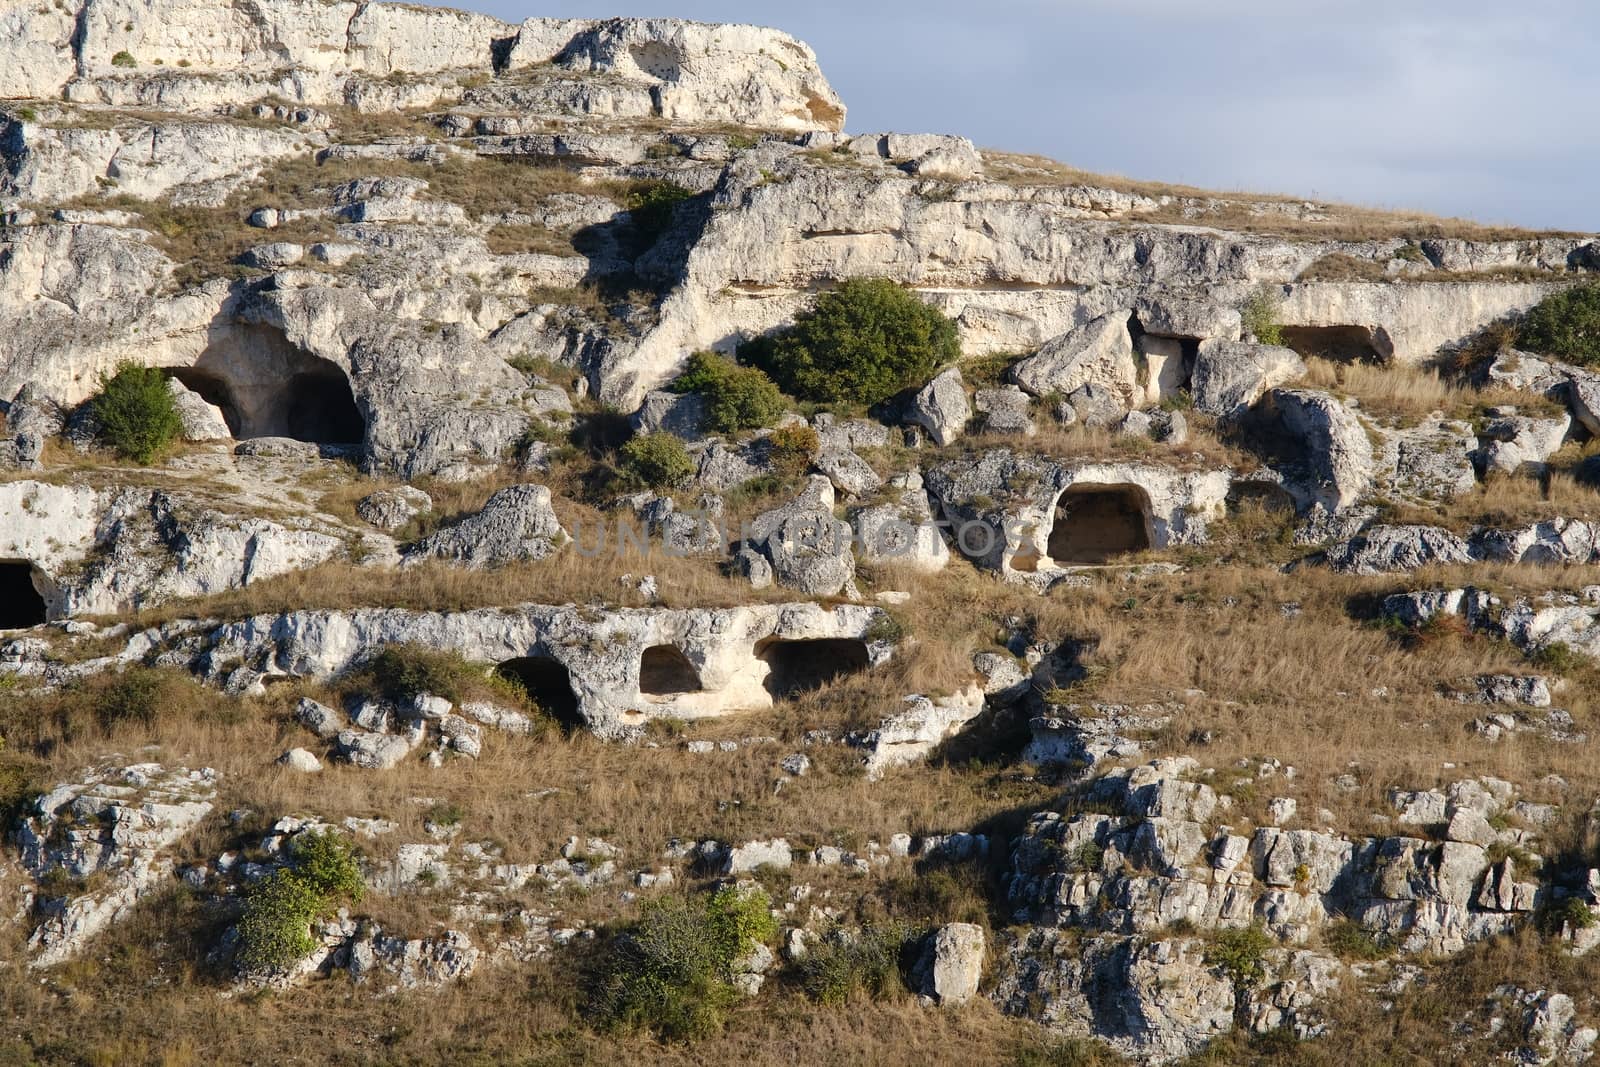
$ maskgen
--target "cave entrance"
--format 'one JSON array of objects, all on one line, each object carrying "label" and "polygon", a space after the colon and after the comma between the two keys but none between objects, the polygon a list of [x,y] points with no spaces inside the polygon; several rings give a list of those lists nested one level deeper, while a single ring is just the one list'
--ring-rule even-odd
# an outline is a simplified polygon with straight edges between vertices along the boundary
[{"label": "cave entrance", "polygon": [[770,668],[764,687],[776,698],[789,698],[818,689],[844,676],[865,671],[870,663],[866,642],[856,639],[780,640],[770,638],[757,646],[756,655]]},{"label": "cave entrance", "polygon": [[668,644],[649,647],[642,653],[639,684],[641,695],[651,698],[668,698],[687,693],[700,692],[703,687],[697,670],[681,650],[673,645]]},{"label": "cave entrance", "polygon": [[216,332],[193,367],[171,369],[170,374],[221,411],[235,438],[288,437],[314,444],[358,444],[365,439],[366,424],[355,398],[350,380],[343,368],[290,342],[280,330],[270,326],[233,324]]},{"label": "cave entrance", "polygon": [[580,712],[577,695],[573,687],[570,673],[564,664],[550,656],[529,656],[506,661],[495,667],[495,673],[499,676],[519,683],[532,701],[543,711],[567,729],[585,728],[587,724]]},{"label": "cave entrance", "polygon": [[35,580],[34,567],[27,561],[0,562],[0,630],[30,628],[47,622],[47,606]]},{"label": "cave entrance", "polygon": [[1314,357],[1340,363],[1366,362],[1375,363],[1387,363],[1394,355],[1394,347],[1385,330],[1362,326],[1340,325],[1336,326],[1282,326],[1281,331],[1284,345],[1305,357]]},{"label": "cave entrance", "polygon": [[1050,558],[1059,564],[1102,564],[1119,555],[1147,550],[1152,547],[1149,498],[1142,488],[1132,485],[1075,485],[1067,489],[1058,501],[1047,550]]},{"label": "cave entrance", "polygon": [[286,404],[287,436],[303,441],[320,444],[358,444],[365,438],[365,423],[357,406],[349,380],[343,371],[332,363],[319,360],[322,366],[305,370],[290,379]]}]

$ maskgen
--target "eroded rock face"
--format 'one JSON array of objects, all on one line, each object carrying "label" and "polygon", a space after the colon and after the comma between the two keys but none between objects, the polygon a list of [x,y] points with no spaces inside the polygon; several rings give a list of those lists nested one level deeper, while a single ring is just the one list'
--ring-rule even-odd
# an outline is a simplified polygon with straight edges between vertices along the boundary
[{"label": "eroded rock face", "polygon": [[268,520],[227,515],[161,491],[57,486],[39,482],[19,481],[0,485],[0,557],[28,561],[37,572],[50,618],[115,613],[182,597],[202,596],[244,587],[254,582],[325,562],[344,551],[344,542],[334,535],[313,529],[298,529]]},{"label": "eroded rock face", "polygon": [[144,763],[103,768],[74,783],[62,785],[37,799],[16,830],[22,868],[34,882],[30,892],[40,917],[29,939],[35,968],[59,963],[79,954],[95,936],[128,913],[141,898],[160,887],[174,872],[170,849],[212,811],[217,773]]},{"label": "eroded rock face", "polygon": [[544,560],[570,537],[561,526],[552,508],[550,490],[542,485],[524,484],[499,491],[490,498],[481,511],[419,542],[405,556],[408,563],[431,559],[444,559],[479,567],[523,561]]},{"label": "eroded rock face", "polygon": [[[603,735],[617,737],[656,714],[687,718],[768,707],[788,690],[885,660],[891,651],[868,636],[884,617],[881,609],[846,604],[831,609],[805,603],[717,609],[616,609],[593,615],[564,608],[535,606],[447,614],[384,609],[338,612],[318,611],[259,617],[221,626],[208,635],[195,667],[213,677],[232,676],[239,662],[256,678],[329,678],[361,662],[386,645],[411,644],[458,653],[472,662],[497,665],[526,680],[535,699]],[[381,760],[393,735],[362,736],[355,732],[343,746]]]}]

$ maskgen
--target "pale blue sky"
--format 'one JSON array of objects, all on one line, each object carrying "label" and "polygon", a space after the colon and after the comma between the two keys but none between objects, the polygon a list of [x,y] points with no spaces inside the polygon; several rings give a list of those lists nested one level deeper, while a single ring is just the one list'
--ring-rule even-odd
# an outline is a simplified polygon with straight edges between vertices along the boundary
[{"label": "pale blue sky", "polygon": [[1600,67],[1600,7],[1591,0],[1525,0],[1516,4],[1463,0],[803,0],[790,3],[726,0],[457,0],[502,18],[656,15],[774,25],[809,42],[849,109],[851,131],[960,132],[985,146],[1045,154],[1086,169],[1220,188],[1275,192],[1469,216],[1488,222],[1600,231],[1595,171],[1600,161]]}]

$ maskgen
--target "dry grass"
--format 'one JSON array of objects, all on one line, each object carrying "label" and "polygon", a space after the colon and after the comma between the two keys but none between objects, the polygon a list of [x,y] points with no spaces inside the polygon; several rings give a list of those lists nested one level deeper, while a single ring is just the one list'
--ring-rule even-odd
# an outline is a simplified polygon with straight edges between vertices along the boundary
[{"label": "dry grass", "polygon": [[1320,203],[1310,204],[1303,197],[1201,189],[1196,187],[1087,172],[1044,157],[985,150],[984,154],[988,178],[1018,185],[1086,186],[1168,201],[1156,210],[1133,216],[1138,221],[1197,225],[1295,238],[1360,241],[1406,238],[1455,237],[1486,241],[1581,235],[1570,233],[1485,225],[1472,221],[1417,212],[1393,211],[1346,204]]},{"label": "dry grass", "polygon": [[1533,417],[1557,417],[1565,411],[1562,405],[1538,394],[1498,386],[1478,388],[1444,376],[1434,367],[1394,363],[1382,365],[1364,362],[1342,362],[1312,357],[1306,359],[1307,373],[1302,383],[1344,398],[1356,398],[1364,412],[1382,418],[1395,418],[1410,423],[1437,411],[1451,419],[1473,420],[1485,417],[1490,407],[1515,407],[1519,413]]}]

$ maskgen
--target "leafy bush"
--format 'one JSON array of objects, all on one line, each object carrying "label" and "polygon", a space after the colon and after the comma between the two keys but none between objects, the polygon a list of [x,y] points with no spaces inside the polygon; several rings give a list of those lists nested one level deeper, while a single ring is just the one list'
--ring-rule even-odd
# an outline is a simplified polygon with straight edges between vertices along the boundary
[{"label": "leafy bush", "polygon": [[1253,294],[1241,309],[1243,324],[1246,333],[1254,336],[1260,344],[1281,345],[1283,341],[1282,327],[1278,320],[1281,313],[1281,300],[1270,287],[1262,287]]},{"label": "leafy bush", "polygon": [[1236,993],[1249,991],[1257,986],[1266,976],[1265,953],[1275,942],[1259,924],[1247,927],[1220,931],[1206,950],[1204,959],[1207,965],[1219,968],[1233,985]]},{"label": "leafy bush", "polygon": [[115,53],[110,61],[112,65],[119,68],[133,68],[137,66],[137,61],[127,50],[122,50]]},{"label": "leafy bush", "polygon": [[1526,314],[1518,331],[1518,345],[1535,353],[1553,356],[1575,363],[1586,365],[1600,363],[1600,284],[1588,284],[1575,287],[1547,297]]},{"label": "leafy bush", "polygon": [[883,926],[868,926],[853,936],[837,932],[811,948],[799,963],[802,986],[812,998],[824,1005],[842,1004],[853,992],[862,991],[874,997],[886,996],[900,988],[900,957],[909,937],[908,931],[897,923]]},{"label": "leafy bush", "polygon": [[160,370],[123,362],[112,376],[102,376],[100,392],[93,402],[93,413],[100,423],[102,438],[121,455],[142,464],[149,464],[182,433],[182,422],[164,375]]},{"label": "leafy bush", "polygon": [[352,677],[352,683],[396,703],[406,703],[425,693],[460,702],[464,687],[481,673],[456,653],[442,652],[417,646],[400,644],[385,646]]},{"label": "leafy bush", "polygon": [[349,847],[332,832],[302,834],[294,843],[291,866],[278,870],[249,890],[238,926],[240,944],[235,960],[243,971],[259,974],[285,970],[317,947],[309,927],[339,902],[360,900],[365,885]]},{"label": "leafy bush", "polygon": [[676,205],[693,197],[691,191],[669,181],[648,181],[639,183],[627,195],[627,205],[635,232],[639,235],[641,245],[646,248],[654,244],[670,225]]},{"label": "leafy bush", "polygon": [[786,392],[803,399],[827,403],[874,405],[909,387],[926,381],[940,365],[960,359],[960,345],[954,322],[895,283],[884,279],[853,279],[819,298],[814,309],[801,314],[792,328],[741,346],[741,360],[763,368]]},{"label": "leafy bush", "polygon": [[796,425],[777,428],[769,437],[770,458],[774,469],[780,478],[793,479],[804,473],[821,447],[819,435],[810,426]]},{"label": "leafy bush", "polygon": [[1538,926],[1549,935],[1558,935],[1566,929],[1579,930],[1587,929],[1595,925],[1597,920],[1593,910],[1580,898],[1574,896],[1546,905],[1538,914]]},{"label": "leafy bush", "polygon": [[698,352],[691,356],[686,371],[671,385],[674,391],[682,393],[693,392],[701,395],[705,402],[704,428],[713,432],[728,433],[768,426],[782,414],[785,408],[783,395],[774,382],[758,368],[741,366],[730,359],[712,352]]},{"label": "leafy bush", "polygon": [[688,455],[682,441],[670,433],[656,432],[637,436],[622,447],[621,454],[621,469],[624,476],[651,488],[659,489],[679,485],[695,472],[695,464]]},{"label": "leafy bush", "polygon": [[777,925],[769,913],[770,901],[764,892],[728,887],[707,898],[665,897],[647,906],[638,921],[611,942],[596,985],[595,1006],[601,1021],[614,1029],[647,1031],[671,1040],[692,1040],[713,1035],[722,1029],[729,1009],[739,996],[732,984],[734,962],[761,944],[776,938]]}]

